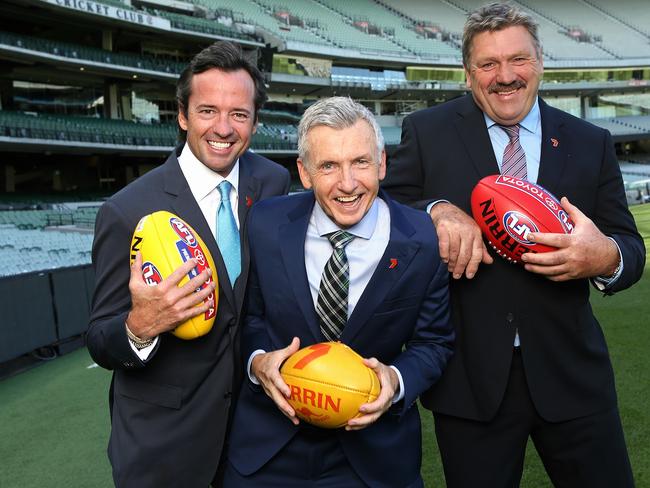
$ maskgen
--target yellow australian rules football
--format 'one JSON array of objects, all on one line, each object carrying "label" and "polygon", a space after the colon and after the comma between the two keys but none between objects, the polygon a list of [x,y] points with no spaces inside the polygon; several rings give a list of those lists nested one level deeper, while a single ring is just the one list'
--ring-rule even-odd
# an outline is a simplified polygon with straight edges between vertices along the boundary
[{"label": "yellow australian rules football", "polygon": [[294,409],[299,418],[318,427],[329,428],[337,428],[345,426],[349,420],[360,415],[359,408],[362,404],[372,402],[378,397],[380,390],[380,383],[376,373],[362,362],[362,357],[349,347],[339,342],[325,342],[311,345],[299,350],[288,358],[281,367],[281,374],[290,389],[289,403]]},{"label": "yellow australian rules football", "polygon": [[179,217],[167,211],[157,211],[143,217],[136,226],[131,243],[130,261],[132,265],[138,250],[142,256],[142,276],[146,283],[151,286],[157,285],[185,262],[192,258],[196,258],[197,264],[177,285],[181,286],[207,268],[212,269],[212,274],[208,282],[202,284],[198,291],[206,287],[211,281],[215,282],[215,292],[207,297],[204,302],[213,299],[214,305],[204,313],[193,317],[179,325],[171,333],[179,338],[187,340],[194,339],[206,334],[211,330],[216,316],[218,301],[218,280],[213,259],[206,245],[195,231]]}]

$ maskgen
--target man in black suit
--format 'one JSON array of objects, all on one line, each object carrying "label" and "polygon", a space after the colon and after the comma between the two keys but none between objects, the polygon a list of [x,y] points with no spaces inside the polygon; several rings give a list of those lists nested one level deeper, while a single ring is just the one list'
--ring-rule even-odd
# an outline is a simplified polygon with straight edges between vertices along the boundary
[{"label": "man in black suit", "polygon": [[[527,439],[531,437],[554,485],[574,487],[624,487],[634,485],[618,413],[613,374],[603,334],[589,304],[589,280],[607,295],[628,288],[640,278],[645,262],[645,249],[626,204],[622,181],[610,133],[547,105],[536,95],[543,71],[542,54],[535,23],[528,15],[507,4],[493,4],[471,13],[464,29],[463,60],[471,95],[408,116],[403,122],[402,141],[389,166],[384,188],[399,200],[428,210],[437,229],[441,255],[454,279],[450,286],[452,317],[456,331],[456,352],[438,384],[423,397],[423,404],[434,412],[436,432],[449,487],[518,487]],[[522,267],[492,256],[484,244],[478,227],[470,216],[470,193],[480,178],[501,172],[525,177],[561,197],[563,205],[575,223],[573,235],[532,233],[535,241],[559,248],[546,254],[524,254]]]},{"label": "man in black suit", "polygon": [[[185,143],[162,165],[115,194],[101,208],[97,218],[93,250],[96,284],[87,341],[92,358],[101,366],[114,371],[109,397],[112,427],[108,451],[116,487],[204,487],[218,483],[218,469],[226,437],[232,397],[241,381],[238,326],[248,274],[249,256],[246,235],[246,217],[251,204],[273,195],[287,194],[290,176],[285,168],[247,150],[256,127],[259,110],[266,99],[264,80],[258,69],[244,58],[239,46],[220,41],[200,52],[183,72],[177,84],[178,120]],[[200,303],[214,291],[213,284],[194,294],[196,287],[212,278],[205,271],[180,288],[176,284],[197,264],[190,259],[156,287],[150,287],[142,280],[140,253],[129,270],[130,241],[136,225],[143,216],[158,210],[173,212],[189,224],[202,237],[214,259],[219,283],[219,298],[216,319],[210,333],[189,342],[167,333],[188,318],[204,312],[212,303]],[[225,241],[221,214],[226,216],[231,233]]]}]

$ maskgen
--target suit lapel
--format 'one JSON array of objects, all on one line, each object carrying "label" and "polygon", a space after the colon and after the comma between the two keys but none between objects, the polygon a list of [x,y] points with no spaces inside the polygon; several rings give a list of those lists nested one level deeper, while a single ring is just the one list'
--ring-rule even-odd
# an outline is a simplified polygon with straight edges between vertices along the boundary
[{"label": "suit lapel", "polygon": [[237,208],[240,227],[241,259],[242,270],[240,276],[236,283],[234,293],[240,310],[242,305],[248,278],[250,263],[250,258],[249,245],[247,237],[247,216],[251,206],[258,199],[260,186],[260,181],[253,174],[248,159],[247,152],[240,157],[239,164],[238,210]]},{"label": "suit lapel", "polygon": [[390,238],[386,249],[380,260],[374,273],[359,300],[341,336],[341,342],[350,343],[361,328],[365,325],[396,283],[397,283],[408,267],[419,248],[419,244],[409,239],[416,232],[400,211],[386,196],[383,192],[379,195],[388,204],[391,220]]},{"label": "suit lapel", "polygon": [[245,153],[240,157],[239,174],[239,184],[238,193],[239,197],[238,206],[238,216],[240,224],[240,230],[245,226],[241,223],[245,223],[249,210],[253,203],[257,201],[259,194],[260,186],[260,182],[253,174],[247,153]]},{"label": "suit lapel", "polygon": [[570,137],[565,131],[563,122],[554,114],[554,110],[547,105],[543,100],[539,99],[540,112],[542,127],[540,165],[537,183],[545,188],[552,193],[556,194],[563,173],[568,160],[572,156],[568,153]]},{"label": "suit lapel", "polygon": [[282,242],[281,249],[282,260],[287,271],[292,292],[309,328],[318,343],[322,340],[321,332],[309,287],[309,283],[305,266],[304,251],[305,242],[308,226],[315,200],[312,191],[300,196],[304,202],[288,215],[289,221],[279,228],[279,238]]},{"label": "suit lapel", "polygon": [[479,178],[494,174],[499,174],[499,170],[487,129],[483,113],[475,103],[471,95],[466,95],[463,103],[458,110],[454,120],[454,124],[473,165],[479,175]]},{"label": "suit lapel", "polygon": [[[165,191],[171,196],[171,206],[176,214],[184,220],[202,237],[215,262],[217,277],[228,275],[214,236],[211,231],[200,208],[193,195],[181,170],[175,155],[171,155],[167,162],[167,167],[164,178]],[[228,280],[219,280],[219,288],[233,310],[235,311],[233,290]]]}]

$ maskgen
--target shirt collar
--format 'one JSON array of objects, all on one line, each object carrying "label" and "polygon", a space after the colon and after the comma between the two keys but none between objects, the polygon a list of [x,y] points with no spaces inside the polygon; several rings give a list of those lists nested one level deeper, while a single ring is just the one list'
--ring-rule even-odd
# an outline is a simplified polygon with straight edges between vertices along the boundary
[{"label": "shirt collar", "polygon": [[[352,234],[356,237],[360,237],[366,239],[370,239],[375,229],[378,217],[378,206],[377,197],[373,202],[369,210],[359,222],[353,226],[344,230]],[[334,223],[324,211],[316,200],[313,212],[314,220],[318,234],[322,237],[333,232],[340,230],[342,229]]]},{"label": "shirt collar", "polygon": [[[528,114],[519,123],[520,127],[524,128],[526,130],[531,133],[537,133],[540,122],[539,98],[537,98],[535,102],[531,108]],[[498,124],[493,120],[484,112],[484,118],[488,129],[489,129]]]},{"label": "shirt collar", "polygon": [[195,198],[200,201],[212,192],[222,181],[226,180],[230,182],[237,193],[238,188],[239,174],[239,160],[237,159],[229,175],[225,178],[209,168],[200,161],[193,153],[186,142],[178,159],[182,171]]}]

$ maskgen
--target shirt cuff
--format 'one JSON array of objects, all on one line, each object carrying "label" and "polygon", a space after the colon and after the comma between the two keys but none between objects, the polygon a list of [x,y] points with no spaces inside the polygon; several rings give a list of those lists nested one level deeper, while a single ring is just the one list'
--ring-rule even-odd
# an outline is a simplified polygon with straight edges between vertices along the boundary
[{"label": "shirt cuff", "polygon": [[251,370],[252,360],[257,356],[265,353],[265,351],[261,349],[257,349],[259,350],[256,350],[251,354],[247,363],[247,374],[249,379],[252,383],[256,385],[260,385],[260,383],[257,378],[253,375]]},{"label": "shirt cuff", "polygon": [[394,404],[398,402],[404,398],[404,384],[402,376],[399,370],[394,366],[390,365],[389,367],[393,369],[396,373],[398,378],[399,384],[399,391],[395,393],[394,398],[393,396],[392,404]]},{"label": "shirt cuff", "polygon": [[430,213],[431,210],[436,204],[441,203],[451,203],[447,200],[443,199],[438,199],[440,200],[436,200],[428,204],[426,208],[427,213]]},{"label": "shirt cuff", "polygon": [[624,268],[623,257],[619,246],[615,239],[608,237],[615,244],[619,254],[619,265],[614,275],[610,277],[597,276],[592,279],[592,283],[599,291],[603,291],[612,286],[620,277],[622,273]]}]

